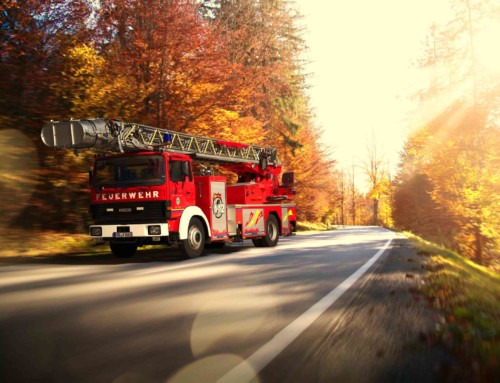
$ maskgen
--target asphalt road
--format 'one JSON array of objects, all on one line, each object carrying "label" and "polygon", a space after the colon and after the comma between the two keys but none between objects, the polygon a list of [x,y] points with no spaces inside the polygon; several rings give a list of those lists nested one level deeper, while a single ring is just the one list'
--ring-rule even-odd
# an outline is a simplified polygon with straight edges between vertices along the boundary
[{"label": "asphalt road", "polygon": [[[59,258],[49,261],[34,261],[0,265],[0,382],[30,381],[43,382],[259,382],[292,381],[330,381],[318,369],[318,364],[302,365],[304,353],[322,361],[331,352],[315,345],[316,340],[329,338],[336,324],[349,312],[354,294],[388,254],[395,234],[385,229],[372,227],[354,227],[340,230],[282,238],[275,249],[256,248],[247,242],[208,252],[207,256],[182,262],[162,250],[124,261],[106,257]],[[300,370],[300,379],[290,375],[293,370]],[[355,370],[357,366],[343,366]]]}]

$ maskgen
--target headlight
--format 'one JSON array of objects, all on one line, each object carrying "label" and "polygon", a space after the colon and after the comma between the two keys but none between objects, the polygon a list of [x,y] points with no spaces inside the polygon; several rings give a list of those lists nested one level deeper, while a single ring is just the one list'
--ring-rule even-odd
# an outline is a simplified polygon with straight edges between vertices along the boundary
[{"label": "headlight", "polygon": [[102,227],[97,227],[97,226],[95,227],[91,227],[90,230],[90,236],[95,236],[99,237],[102,236]]},{"label": "headlight", "polygon": [[151,235],[161,235],[161,226],[159,225],[151,225],[153,226],[148,226],[148,234]]}]

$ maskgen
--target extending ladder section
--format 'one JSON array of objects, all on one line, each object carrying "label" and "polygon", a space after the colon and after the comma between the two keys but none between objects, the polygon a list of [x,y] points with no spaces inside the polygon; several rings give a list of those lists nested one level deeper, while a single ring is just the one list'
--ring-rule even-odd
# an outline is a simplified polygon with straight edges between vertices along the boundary
[{"label": "extending ladder section", "polygon": [[92,150],[102,150],[114,152],[122,152],[142,150],[160,150],[188,154],[195,158],[210,161],[232,163],[258,163],[263,160],[270,164],[277,164],[276,150],[272,148],[238,143],[177,132],[135,123],[130,123],[112,119],[81,119],[83,120],[53,121],[44,125],[40,136],[45,145],[59,149]]}]

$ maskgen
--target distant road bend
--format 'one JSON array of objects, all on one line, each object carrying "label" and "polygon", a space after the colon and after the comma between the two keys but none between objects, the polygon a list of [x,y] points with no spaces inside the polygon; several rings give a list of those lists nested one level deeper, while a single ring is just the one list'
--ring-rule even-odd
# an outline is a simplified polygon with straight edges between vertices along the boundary
[{"label": "distant road bend", "polygon": [[311,353],[309,340],[328,338],[336,322],[349,308],[356,291],[360,290],[379,260],[385,257],[396,234],[386,229],[375,227],[349,227],[340,230],[302,235],[281,239],[276,248],[255,248],[249,243],[231,245],[222,250],[215,250],[206,257],[178,262],[159,254],[142,261],[139,255],[131,262],[121,260],[113,261],[89,258],[87,263],[64,260],[57,262],[30,262],[0,265],[0,381],[99,382],[271,382],[296,368],[306,377],[308,364],[301,364],[303,355]]}]

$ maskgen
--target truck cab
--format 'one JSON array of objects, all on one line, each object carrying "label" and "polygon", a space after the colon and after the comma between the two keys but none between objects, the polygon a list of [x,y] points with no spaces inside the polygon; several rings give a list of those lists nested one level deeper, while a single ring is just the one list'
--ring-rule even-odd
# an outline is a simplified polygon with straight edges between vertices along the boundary
[{"label": "truck cab", "polygon": [[150,152],[137,152],[108,156],[102,156],[95,159],[91,180],[91,189],[90,212],[93,223],[89,230],[91,236],[102,241],[109,241],[113,253],[118,256],[129,256],[134,254],[138,246],[163,243],[170,244],[180,241],[179,229],[185,210],[196,210],[196,202],[195,188],[190,157],[182,154]]}]

